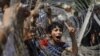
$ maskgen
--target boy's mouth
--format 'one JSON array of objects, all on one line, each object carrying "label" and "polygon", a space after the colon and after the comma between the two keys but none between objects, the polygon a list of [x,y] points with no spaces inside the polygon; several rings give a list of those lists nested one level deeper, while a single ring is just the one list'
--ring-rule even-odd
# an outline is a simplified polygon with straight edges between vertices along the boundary
[{"label": "boy's mouth", "polygon": [[56,36],[57,39],[61,39],[61,36]]}]

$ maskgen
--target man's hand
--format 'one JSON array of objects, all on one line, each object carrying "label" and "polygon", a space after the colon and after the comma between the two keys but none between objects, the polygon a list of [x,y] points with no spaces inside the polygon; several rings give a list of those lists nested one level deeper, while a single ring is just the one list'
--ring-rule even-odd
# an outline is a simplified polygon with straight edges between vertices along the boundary
[{"label": "man's hand", "polygon": [[39,9],[40,9],[42,5],[43,7],[43,2],[42,4],[41,0],[37,0],[36,3],[36,4],[33,10],[29,11],[31,12],[31,15],[35,15],[39,13]]}]

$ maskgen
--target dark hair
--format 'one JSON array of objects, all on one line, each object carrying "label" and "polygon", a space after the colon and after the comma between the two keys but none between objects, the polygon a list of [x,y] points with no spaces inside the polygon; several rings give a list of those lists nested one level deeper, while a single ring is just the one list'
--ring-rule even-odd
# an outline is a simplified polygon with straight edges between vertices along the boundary
[{"label": "dark hair", "polygon": [[29,16],[30,14],[29,9],[28,11],[27,7],[20,7],[18,11],[17,16],[19,18],[25,17],[25,18]]},{"label": "dark hair", "polygon": [[57,28],[55,27],[59,27],[61,30],[62,32],[63,30],[63,25],[61,23],[57,22],[53,22],[47,27],[46,31],[47,29],[47,33],[51,33],[52,29]]},{"label": "dark hair", "polygon": [[23,22],[26,18],[27,17],[31,14],[30,13],[27,8],[20,7],[16,15],[17,20],[18,18],[17,23],[19,23],[21,26],[21,22],[22,24]]},{"label": "dark hair", "polygon": [[10,0],[0,0],[0,7],[1,7],[3,14],[4,12],[4,10],[3,9],[6,4],[9,8],[10,4]]},{"label": "dark hair", "polygon": [[5,4],[9,6],[10,4],[10,0],[0,0],[0,7],[4,6]]}]

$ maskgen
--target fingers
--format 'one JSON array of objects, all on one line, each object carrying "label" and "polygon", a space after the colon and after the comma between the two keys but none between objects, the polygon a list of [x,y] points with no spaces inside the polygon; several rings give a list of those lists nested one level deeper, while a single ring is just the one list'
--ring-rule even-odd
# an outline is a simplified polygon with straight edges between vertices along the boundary
[{"label": "fingers", "polygon": [[68,25],[65,21],[64,23],[66,27],[67,27],[69,32],[75,32],[75,28],[70,25]]},{"label": "fingers", "polygon": [[75,28],[70,26],[68,28],[69,32],[75,32]]},{"label": "fingers", "polygon": [[69,26],[65,21],[64,23],[67,28],[69,27]]}]

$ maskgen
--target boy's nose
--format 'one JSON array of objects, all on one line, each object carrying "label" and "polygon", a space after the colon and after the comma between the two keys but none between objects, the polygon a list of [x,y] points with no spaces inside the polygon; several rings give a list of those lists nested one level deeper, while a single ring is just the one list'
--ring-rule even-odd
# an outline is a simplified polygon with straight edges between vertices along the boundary
[{"label": "boy's nose", "polygon": [[62,34],[62,32],[60,31],[58,31],[58,34]]}]

